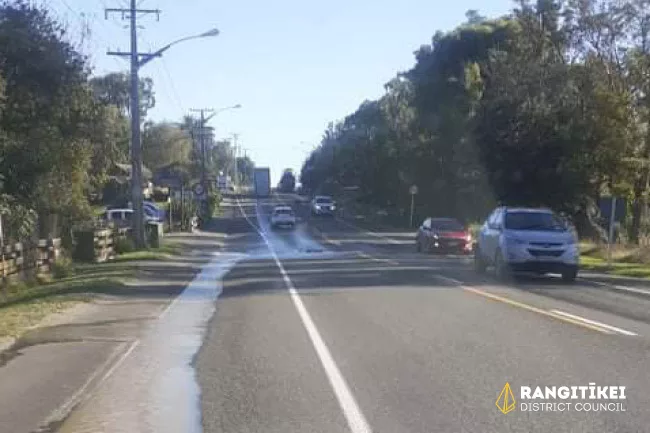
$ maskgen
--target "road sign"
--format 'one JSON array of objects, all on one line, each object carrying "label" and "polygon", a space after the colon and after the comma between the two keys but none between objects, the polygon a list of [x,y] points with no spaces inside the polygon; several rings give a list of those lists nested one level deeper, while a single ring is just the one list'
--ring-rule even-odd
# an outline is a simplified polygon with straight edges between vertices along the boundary
[{"label": "road sign", "polygon": [[409,190],[409,192],[411,195],[415,195],[418,194],[418,189],[417,185],[412,185]]},{"label": "road sign", "polygon": [[202,198],[205,194],[204,188],[202,184],[198,183],[197,183],[193,185],[192,188],[194,195],[200,198]]}]

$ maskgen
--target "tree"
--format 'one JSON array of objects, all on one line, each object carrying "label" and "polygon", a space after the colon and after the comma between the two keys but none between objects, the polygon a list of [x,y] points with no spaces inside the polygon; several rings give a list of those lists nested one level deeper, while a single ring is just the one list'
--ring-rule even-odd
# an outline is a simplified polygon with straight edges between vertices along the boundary
[{"label": "tree", "polygon": [[[97,99],[104,103],[116,106],[124,116],[128,116],[130,109],[130,75],[125,72],[114,72],[106,75],[92,78],[90,81],[91,86]],[[140,78],[139,86],[140,98],[141,116],[146,117],[147,111],[155,106],[155,94],[153,91],[153,82],[151,78]]]},{"label": "tree", "polygon": [[278,186],[278,191],[288,193],[293,193],[295,189],[296,181],[295,175],[291,169],[285,169],[283,173]]},{"label": "tree", "polygon": [[189,166],[191,162],[191,158],[193,147],[192,141],[188,133],[176,125],[168,123],[161,123],[159,124],[152,124],[145,128],[143,135],[143,161],[146,166],[153,170],[175,163],[182,165]]},{"label": "tree", "polygon": [[0,59],[0,75],[5,78],[4,103],[12,109],[4,111],[0,123],[0,128],[7,137],[0,162],[0,172],[3,176],[2,193],[12,197],[15,203],[38,212],[41,219],[41,228],[48,226],[45,222],[50,215],[58,215],[69,221],[89,214],[86,196],[89,169],[92,150],[89,131],[93,122],[94,99],[87,85],[88,70],[83,56],[65,41],[65,30],[50,17],[48,12],[25,1],[0,2]]},{"label": "tree", "polygon": [[544,205],[572,214],[584,234],[597,235],[595,204],[603,192],[633,197],[635,204],[631,232],[636,234],[650,181],[650,97],[650,63],[649,46],[650,0],[619,2],[612,0],[519,0],[512,14],[498,19],[485,19],[472,10],[467,13],[467,22],[448,33],[436,32],[431,42],[416,51],[414,67],[398,75],[386,85],[386,93],[377,101],[364,101],[354,113],[327,127],[320,144],[305,161],[301,171],[301,182],[312,191],[340,191],[346,186],[359,186],[359,201],[400,214],[408,207],[408,186],[418,184],[421,196],[426,198],[417,211],[421,214],[453,216],[468,220],[480,220],[497,201],[505,204]]},{"label": "tree", "polygon": [[254,170],[255,166],[253,161],[247,156],[243,157],[237,157],[237,171],[240,177],[241,183],[245,185],[249,185],[253,183]]}]

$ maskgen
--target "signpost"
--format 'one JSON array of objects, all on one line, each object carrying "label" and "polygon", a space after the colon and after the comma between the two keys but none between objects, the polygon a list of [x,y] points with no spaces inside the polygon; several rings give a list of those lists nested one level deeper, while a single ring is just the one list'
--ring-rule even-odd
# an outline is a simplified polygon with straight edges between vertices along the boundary
[{"label": "signpost", "polygon": [[612,195],[611,200],[611,206],[609,222],[608,250],[607,255],[608,259],[608,268],[611,268],[612,264],[612,246],[614,239],[614,229],[616,218],[616,197]]},{"label": "signpost", "polygon": [[414,198],[417,193],[418,195],[418,189],[417,185],[412,185],[409,189],[409,193],[411,197],[410,218],[410,226],[408,227],[413,227],[414,207]]}]

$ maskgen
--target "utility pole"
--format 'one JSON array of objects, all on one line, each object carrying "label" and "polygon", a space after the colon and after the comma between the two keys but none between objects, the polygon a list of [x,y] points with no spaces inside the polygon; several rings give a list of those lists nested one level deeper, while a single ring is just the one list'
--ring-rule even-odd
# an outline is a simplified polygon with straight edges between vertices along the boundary
[{"label": "utility pole", "polygon": [[154,53],[139,53],[137,47],[137,21],[138,15],[155,14],[159,20],[160,10],[146,9],[137,9],[136,0],[130,0],[130,8],[105,8],[105,16],[107,20],[109,15],[118,12],[123,20],[130,19],[130,52],[110,52],[106,54],[123,57],[130,57],[130,78],[131,82],[130,93],[131,135],[131,184],[132,204],[134,212],[133,225],[133,237],[137,247],[142,248],[146,247],[144,224],[143,204],[142,153],[140,129],[139,77],[138,72],[140,67],[147,61],[161,55]]},{"label": "utility pole", "polygon": [[214,113],[214,109],[203,108],[199,109],[191,109],[190,112],[197,112],[200,114],[199,127],[199,142],[201,157],[201,185],[207,194],[206,169],[206,145],[205,138],[207,134],[206,127],[206,122],[213,116],[206,117],[206,113]]},{"label": "utility pole", "polygon": [[238,142],[239,134],[233,134],[233,142],[234,164],[234,182],[236,187],[239,183],[239,177],[237,160],[238,154]]}]

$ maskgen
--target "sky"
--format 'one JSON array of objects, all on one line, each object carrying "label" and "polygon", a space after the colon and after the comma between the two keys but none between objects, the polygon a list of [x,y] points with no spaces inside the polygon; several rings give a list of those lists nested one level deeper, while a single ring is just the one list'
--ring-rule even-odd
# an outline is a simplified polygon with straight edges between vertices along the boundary
[{"label": "sky", "polygon": [[[238,134],[240,144],[257,166],[271,167],[272,183],[277,183],[283,170],[290,167],[298,173],[309,152],[318,144],[328,123],[337,121],[352,113],[364,100],[380,98],[384,91],[384,85],[399,72],[410,69],[414,63],[413,52],[424,44],[430,44],[434,32],[451,30],[464,21],[466,10],[475,9],[485,16],[495,17],[508,12],[513,4],[511,0],[330,0],[321,2],[300,0],[139,0],[139,8],[161,10],[160,21],[153,14],[139,19],[139,51],[154,51],[172,41],[216,28],[220,29],[220,36],[193,40],[174,46],[160,59],[154,60],[141,69],[141,75],[153,78],[157,105],[148,113],[148,119],[156,121],[178,121],[192,109],[203,108],[216,109],[241,104],[241,109],[222,111],[210,121],[219,140]],[[105,19],[104,8],[128,7],[128,0],[39,0],[68,26],[71,42],[88,55],[96,75],[128,69],[128,60],[105,55],[107,50],[129,50],[128,22],[115,15]],[[82,37],[84,27],[90,32]]]}]

